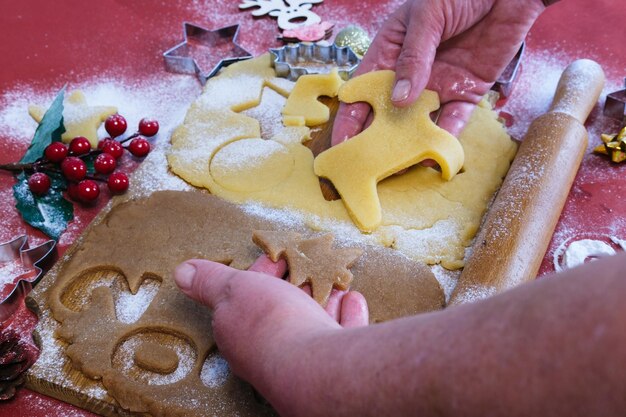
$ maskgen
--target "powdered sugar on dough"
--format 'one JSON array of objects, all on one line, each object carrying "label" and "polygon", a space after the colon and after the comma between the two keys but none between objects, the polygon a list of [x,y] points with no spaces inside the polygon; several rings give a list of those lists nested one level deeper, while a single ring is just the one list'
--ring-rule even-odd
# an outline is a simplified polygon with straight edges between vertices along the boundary
[{"label": "powdered sugar on dough", "polygon": [[337,237],[348,236],[352,239],[396,248],[410,258],[454,269],[462,267],[466,249],[478,228],[483,212],[506,172],[515,152],[515,146],[497,120],[494,113],[484,106],[478,108],[460,140],[465,149],[466,161],[463,172],[450,181],[441,180],[441,173],[431,168],[416,166],[403,175],[389,178],[379,183],[378,188],[383,214],[381,226],[369,235],[360,233],[351,221],[341,200],[327,201],[322,194],[317,176],[313,172],[313,153],[303,144],[311,137],[308,127],[287,127],[272,131],[273,136],[268,136],[268,123],[281,127],[276,118],[292,85],[281,85],[270,66],[269,55],[265,56],[229,66],[221,75],[208,81],[201,96],[192,104],[182,125],[173,133],[168,161],[173,172],[195,186],[207,188],[214,194],[240,204],[256,202],[265,207],[285,209],[302,218],[303,222],[312,229],[333,232]]}]

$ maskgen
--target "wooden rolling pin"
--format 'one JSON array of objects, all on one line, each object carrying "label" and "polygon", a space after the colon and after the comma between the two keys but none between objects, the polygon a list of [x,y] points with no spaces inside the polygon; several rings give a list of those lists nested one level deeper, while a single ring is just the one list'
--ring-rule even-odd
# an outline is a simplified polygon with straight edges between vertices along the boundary
[{"label": "wooden rolling pin", "polygon": [[519,150],[473,245],[471,255],[462,272],[449,304],[453,305],[486,297],[526,282],[535,279],[543,259],[587,146],[587,132],[583,124],[601,94],[605,78],[601,67],[592,60],[577,60],[566,68],[559,81],[553,102],[548,112],[534,120],[520,146]]}]

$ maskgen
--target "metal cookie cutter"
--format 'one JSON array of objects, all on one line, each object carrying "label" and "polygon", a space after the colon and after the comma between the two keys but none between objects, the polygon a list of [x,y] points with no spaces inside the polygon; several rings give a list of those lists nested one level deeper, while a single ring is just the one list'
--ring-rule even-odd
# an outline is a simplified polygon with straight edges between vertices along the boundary
[{"label": "metal cookie cutter", "polygon": [[624,83],[625,89],[616,91],[607,95],[603,112],[604,115],[608,117],[617,119],[621,121],[626,121],[626,77]]},{"label": "metal cookie cutter", "polygon": [[168,71],[190,74],[196,74],[202,85],[211,77],[217,74],[221,68],[239,61],[252,58],[251,54],[236,43],[239,28],[237,24],[213,30],[209,30],[200,26],[186,22],[184,22],[184,41],[163,53],[165,64]]},{"label": "metal cookie cutter", "polygon": [[40,245],[33,248],[29,248],[27,236],[23,235],[16,238],[8,242],[0,244],[0,264],[5,263],[18,261],[26,272],[22,273],[14,284],[14,288],[6,295],[2,294],[0,301],[0,322],[2,322],[11,316],[18,306],[22,297],[26,295],[52,265],[56,259],[56,241],[52,240],[47,241]]},{"label": "metal cookie cutter", "polygon": [[301,75],[330,72],[331,68],[338,67],[339,74],[342,79],[348,80],[361,61],[349,46],[339,47],[335,44],[327,45],[316,43],[300,43],[286,45],[280,48],[269,50],[274,56],[273,63],[277,76],[288,78],[289,80],[296,81]]},{"label": "metal cookie cutter", "polygon": [[521,46],[517,53],[498,78],[495,83],[492,89],[500,93],[504,97],[508,97],[512,92],[514,84],[518,76],[525,50],[525,41]]}]

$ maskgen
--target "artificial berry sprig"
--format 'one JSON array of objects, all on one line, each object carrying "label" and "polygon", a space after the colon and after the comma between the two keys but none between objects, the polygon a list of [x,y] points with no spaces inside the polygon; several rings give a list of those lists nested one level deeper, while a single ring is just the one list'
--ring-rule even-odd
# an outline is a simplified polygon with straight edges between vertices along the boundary
[{"label": "artificial berry sprig", "polygon": [[[111,194],[120,194],[125,192],[129,186],[128,176],[122,172],[115,172],[118,165],[118,161],[123,155],[125,149],[134,156],[140,158],[147,156],[151,148],[150,144],[146,138],[154,136],[158,133],[159,127],[158,121],[144,117],[139,123],[137,131],[125,138],[119,139],[127,130],[127,121],[122,115],[117,114],[107,117],[105,123],[105,129],[110,136],[99,141],[97,149],[92,149],[88,140],[83,137],[76,137],[67,146],[61,142],[53,142],[45,148],[42,157],[31,163],[13,163],[0,165],[0,169],[29,175],[27,183],[30,190],[35,196],[45,196],[53,186],[49,174],[60,174],[68,181],[67,194],[72,200],[90,204],[97,199],[100,193],[98,182],[105,182]],[[88,166],[87,161],[93,161],[94,175],[88,175]],[[122,145],[131,142],[126,146]]]}]

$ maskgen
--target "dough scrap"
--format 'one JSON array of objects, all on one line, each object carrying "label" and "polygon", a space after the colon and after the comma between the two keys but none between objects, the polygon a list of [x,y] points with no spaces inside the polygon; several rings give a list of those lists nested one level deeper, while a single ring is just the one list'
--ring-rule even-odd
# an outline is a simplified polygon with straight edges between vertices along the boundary
[{"label": "dough scrap", "polygon": [[[83,92],[79,90],[75,90],[65,98],[63,112],[65,131],[62,135],[62,141],[67,144],[75,137],[82,136],[88,139],[92,148],[96,148],[98,143],[98,138],[97,131],[101,124],[110,116],[117,113],[117,108],[112,106],[89,106],[86,98]],[[45,113],[46,109],[32,104],[29,108],[29,113],[36,122],[40,123]]]},{"label": "dough scrap", "polygon": [[[74,368],[90,378],[99,379],[112,397],[125,409],[154,416],[175,415],[264,415],[271,412],[256,400],[250,387],[229,373],[223,383],[205,385],[200,377],[204,364],[217,356],[211,328],[211,312],[179,292],[172,277],[173,268],[185,259],[202,258],[229,264],[235,268],[247,269],[262,252],[252,241],[253,230],[278,231],[311,238],[314,234],[303,226],[293,227],[258,216],[219,198],[201,192],[159,191],[147,198],[118,203],[96,224],[90,227],[70,251],[57,271],[47,277],[52,283],[46,295],[47,304],[54,318],[61,323],[57,335],[69,344],[65,350]],[[370,309],[370,321],[376,322],[443,308],[443,292],[432,273],[425,265],[416,263],[389,249],[369,246],[351,268],[353,276],[351,287],[365,295]],[[112,271],[116,281],[123,280],[130,293],[138,294],[147,280],[160,282],[160,286],[141,317],[131,323],[120,321],[116,316],[117,302],[112,294],[114,285],[105,275]],[[169,374],[136,366],[134,349],[140,348],[145,343],[157,343],[179,355],[178,367]],[[308,247],[303,247],[307,254],[315,256]]]},{"label": "dough scrap", "polygon": [[350,80],[339,90],[339,99],[343,102],[351,103],[364,101],[371,105],[374,115],[371,125],[354,137],[321,153],[316,158],[314,164],[314,172],[319,176],[329,179],[338,191],[352,218],[361,231],[372,232],[381,224],[382,212],[377,190],[377,183],[384,178],[426,159],[432,159],[438,162],[444,180],[450,180],[461,170],[464,160],[464,151],[458,140],[449,133],[435,125],[429,114],[439,108],[439,100],[436,92],[425,90],[412,106],[405,108],[396,108],[391,101],[391,94],[396,74],[392,71],[387,70],[367,73]]},{"label": "dough scrap", "polygon": [[141,368],[146,370],[163,374],[168,374],[173,372],[178,368],[179,362],[178,356],[170,349],[151,341],[147,341],[142,343],[135,352],[134,357],[135,364]]},{"label": "dough scrap", "polygon": [[330,73],[324,74],[309,74],[301,76],[297,81],[282,111],[283,117],[283,122],[285,126],[307,126],[311,127],[328,122],[330,115],[329,108],[317,100],[321,96],[335,97],[344,82],[338,74],[338,69],[334,68]]},{"label": "dough scrap", "polygon": [[[435,169],[418,165],[411,168],[404,174],[389,177],[379,182],[377,188],[382,210],[381,224],[371,235],[363,236],[353,223],[342,201],[326,201],[320,189],[319,180],[313,171],[313,153],[303,144],[311,137],[308,127],[287,127],[272,137],[262,138],[282,144],[293,157],[293,168],[289,176],[269,187],[261,189],[253,184],[254,191],[237,191],[220,183],[211,173],[211,162],[226,144],[238,140],[254,148],[259,141],[248,141],[260,138],[258,123],[264,124],[264,131],[274,131],[276,127],[265,125],[281,119],[282,102],[268,108],[265,115],[257,120],[228,110],[204,110],[210,100],[211,109],[219,108],[221,102],[230,105],[239,102],[223,88],[213,87],[213,83],[220,83],[221,74],[209,80],[204,90],[210,89],[211,97],[203,93],[190,108],[184,122],[172,135],[172,152],[167,157],[172,171],[191,184],[208,189],[212,193],[235,203],[258,202],[265,206],[302,213],[305,223],[314,230],[344,233],[371,243],[394,248],[412,259],[453,269],[462,268],[465,251],[479,227],[484,211],[507,171],[517,148],[489,106],[483,103],[477,107],[459,139],[465,154],[464,170],[449,181],[444,180],[440,172]],[[228,66],[228,70],[250,65],[261,66],[261,61],[250,60]],[[230,176],[245,176],[248,168],[241,164]],[[251,96],[261,95],[262,83],[251,82],[248,86],[261,89]],[[243,124],[252,126],[252,131],[242,135]],[[241,77],[240,84],[246,84],[251,78],[247,75]],[[273,71],[267,59],[267,70]],[[284,169],[275,165],[271,169]]]},{"label": "dough scrap", "polygon": [[333,237],[329,234],[310,239],[302,239],[300,234],[266,231],[255,231],[253,235],[253,241],[259,246],[275,261],[284,256],[289,267],[289,282],[299,287],[307,283],[311,286],[312,297],[321,305],[325,306],[334,287],[341,290],[347,290],[352,282],[353,276],[349,269],[363,252],[356,248],[332,248]]}]

